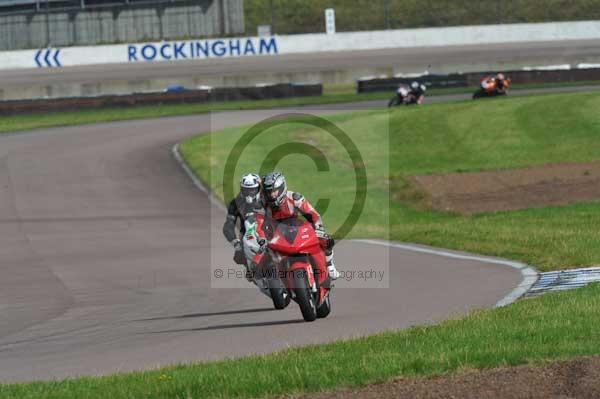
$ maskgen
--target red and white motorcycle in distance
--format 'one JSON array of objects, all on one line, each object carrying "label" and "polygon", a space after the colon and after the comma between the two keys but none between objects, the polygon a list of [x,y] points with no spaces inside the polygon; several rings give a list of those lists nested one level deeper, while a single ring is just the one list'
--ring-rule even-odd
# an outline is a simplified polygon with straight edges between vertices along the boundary
[{"label": "red and white motorcycle in distance", "polygon": [[411,90],[409,86],[405,85],[400,85],[397,90],[395,96],[390,99],[388,103],[388,107],[391,107],[405,105],[421,105],[424,101],[424,96],[417,97]]},{"label": "red and white motorcycle in distance", "polygon": [[272,226],[268,226],[268,237],[262,238],[259,230],[262,222],[255,219],[263,216],[246,217],[246,233],[244,237],[244,249],[250,265],[255,268],[255,280],[263,280],[256,285],[266,294],[267,289],[276,308],[280,309],[288,305],[290,297],[298,304],[305,321],[313,321],[317,318],[323,318],[328,316],[331,310],[331,304],[330,293],[332,286],[327,272],[325,254],[318,238],[311,224],[296,218],[273,221]]}]

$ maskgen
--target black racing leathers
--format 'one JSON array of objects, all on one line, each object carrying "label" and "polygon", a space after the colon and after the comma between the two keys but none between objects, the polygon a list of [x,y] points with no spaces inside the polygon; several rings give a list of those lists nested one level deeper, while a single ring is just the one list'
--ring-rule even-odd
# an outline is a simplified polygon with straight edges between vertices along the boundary
[{"label": "black racing leathers", "polygon": [[[223,228],[223,233],[226,239],[233,245],[235,250],[234,257],[234,261],[239,264],[245,264],[246,262],[243,252],[242,242],[241,239],[245,233],[245,226],[244,222],[247,214],[254,213],[264,213],[264,206],[262,201],[250,204],[246,202],[244,197],[238,194],[229,204],[226,219]],[[238,221],[239,219],[239,237],[236,232]]]},{"label": "black racing leathers", "polygon": [[[229,203],[225,222],[223,226],[223,233],[226,239],[231,243],[232,243],[236,240],[241,238],[245,232],[245,225],[244,227],[245,216],[249,213],[255,213],[257,212],[264,213],[264,207],[262,203],[250,204],[246,203],[245,199],[240,194]],[[236,227],[239,219],[239,237],[236,233]]]}]

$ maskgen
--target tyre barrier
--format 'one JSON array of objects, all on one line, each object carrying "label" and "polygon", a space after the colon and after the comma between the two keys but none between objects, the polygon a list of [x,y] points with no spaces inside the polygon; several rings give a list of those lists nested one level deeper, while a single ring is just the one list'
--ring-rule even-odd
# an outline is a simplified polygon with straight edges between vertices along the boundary
[{"label": "tyre barrier", "polygon": [[417,81],[421,84],[425,85],[429,88],[449,88],[472,87],[478,86],[482,78],[502,72],[511,79],[511,83],[524,84],[553,83],[595,81],[600,80],[600,68],[587,68],[584,69],[529,70],[499,71],[478,72],[459,74],[427,74],[414,77],[403,77],[363,79],[357,81],[357,92],[361,93],[391,91],[395,91],[400,84],[410,84],[410,82]]},{"label": "tyre barrier", "polygon": [[138,93],[127,95],[109,95],[93,97],[81,97],[50,99],[18,100],[4,101],[0,102],[0,115],[5,116],[19,114],[56,112],[89,109],[117,108],[153,105],[184,104],[233,101],[248,100],[256,100],[316,96],[321,96],[323,92],[322,84],[296,84],[288,83],[255,87],[205,89],[193,90],[182,89],[174,91],[147,93]]}]

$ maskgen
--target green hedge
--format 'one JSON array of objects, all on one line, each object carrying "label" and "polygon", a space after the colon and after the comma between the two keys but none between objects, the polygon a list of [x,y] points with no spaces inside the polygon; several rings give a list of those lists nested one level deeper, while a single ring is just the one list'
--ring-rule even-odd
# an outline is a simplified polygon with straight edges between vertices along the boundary
[{"label": "green hedge", "polygon": [[257,26],[273,24],[275,33],[284,34],[324,32],[324,8],[334,7],[336,11],[336,23],[338,31],[374,30],[389,28],[395,29],[404,28],[532,22],[583,20],[600,19],[600,0],[432,0],[244,0],[247,34],[255,34]]}]

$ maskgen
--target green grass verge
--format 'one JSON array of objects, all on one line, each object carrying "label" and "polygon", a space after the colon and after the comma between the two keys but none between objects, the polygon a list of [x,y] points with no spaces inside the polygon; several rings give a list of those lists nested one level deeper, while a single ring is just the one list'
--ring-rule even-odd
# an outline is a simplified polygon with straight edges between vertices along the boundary
[{"label": "green grass verge", "polygon": [[58,382],[0,385],[0,398],[38,399],[131,398],[242,398],[313,392],[385,381],[396,376],[428,376],[474,368],[480,369],[529,363],[540,365],[547,361],[586,355],[600,355],[600,336],[597,327],[600,323],[600,285],[593,285],[574,291],[550,294],[539,298],[522,301],[505,308],[473,312],[465,318],[447,321],[428,327],[415,327],[404,331],[384,333],[364,338],[296,349],[268,355],[185,366],[170,367],[155,371],[116,375],[102,378],[81,378]]},{"label": "green grass verge", "polygon": [[[577,94],[436,105],[420,108],[362,112],[332,117],[349,134],[365,154],[369,175],[369,193],[374,197],[359,225],[361,234],[381,236],[382,209],[387,201],[387,185],[390,181],[394,197],[388,213],[392,224],[389,234],[391,238],[452,247],[528,260],[549,269],[577,263],[586,264],[600,259],[597,227],[600,220],[600,205],[594,204],[490,214],[468,218],[419,209],[418,193],[411,193],[404,185],[405,177],[417,173],[521,167],[559,161],[588,161],[599,157],[600,116],[595,111],[600,105],[600,94]],[[576,356],[600,354],[600,338],[597,327],[600,322],[600,284],[580,289],[522,301],[505,308],[472,312],[466,317],[427,327],[419,327],[331,344],[292,349],[274,354],[96,378],[81,378],[55,382],[0,385],[0,398],[170,398],[253,397],[310,392],[369,384],[400,376],[428,376],[468,369],[541,363]],[[295,141],[317,144],[331,155],[331,166],[337,173],[334,185],[299,172],[304,158],[291,156],[282,162],[295,186],[313,196],[324,190],[335,200],[342,200],[326,213],[327,223],[335,223],[346,203],[343,181],[351,174],[352,166],[322,133],[297,122],[276,129],[266,140],[272,143]],[[199,175],[220,193],[218,178],[226,153],[244,129],[230,129],[218,134],[190,139],[182,147],[185,156]],[[265,151],[259,140],[240,167],[253,166]],[[389,146],[391,153],[388,170],[387,159],[376,155]]]},{"label": "green grass verge", "polygon": [[[431,211],[420,206],[419,192],[413,192],[406,182],[411,175],[444,172],[508,169],[568,161],[582,162],[600,159],[600,93],[586,93],[523,97],[488,101],[430,105],[426,107],[388,111],[355,112],[328,118],[344,130],[356,143],[368,165],[368,196],[364,211],[353,233],[354,237],[379,237],[451,248],[521,260],[534,265],[543,271],[600,263],[600,242],[596,228],[600,223],[600,204],[594,203],[569,206],[483,214],[471,217]],[[326,133],[297,122],[270,129],[270,133],[256,139],[243,155],[236,171],[236,177],[245,170],[257,170],[267,151],[282,143],[293,142],[314,143],[325,152],[331,162],[332,174],[314,173],[315,167],[309,157],[291,156],[283,159],[277,167],[286,173],[292,188],[303,193],[310,199],[322,197],[330,198],[332,203],[325,214],[325,220],[330,230],[335,230],[347,214],[354,199],[354,167]],[[246,128],[235,128],[209,135],[199,136],[185,141],[181,148],[184,156],[196,173],[222,197],[221,181],[225,159]],[[386,211],[388,182],[391,190],[390,209]],[[385,156],[389,149],[389,165]]]},{"label": "green grass verge", "polygon": [[267,109],[277,107],[286,107],[306,105],[314,105],[375,100],[382,98],[386,98],[388,94],[384,96],[380,93],[369,94],[362,96],[350,93],[326,94],[322,96],[271,100],[248,101],[219,102],[204,104],[190,104],[146,106],[127,108],[121,108],[35,114],[19,115],[3,117],[0,126],[0,133],[4,133],[33,130],[34,129],[70,126],[106,122],[179,116],[190,115],[215,111]]},{"label": "green grass verge", "polygon": [[[388,100],[393,93],[384,92],[361,94],[356,94],[354,84],[345,84],[343,85],[324,85],[324,96],[270,100],[223,102],[204,104],[167,105],[78,111],[23,115],[3,117],[0,126],[0,134],[46,128],[60,127],[107,122],[190,115],[217,111],[266,109],[276,107],[304,106],[379,100]],[[562,86],[571,86],[599,84],[600,82],[570,82],[562,84],[552,84],[515,86],[515,89],[530,88],[550,88]],[[440,95],[466,93],[473,92],[475,88],[461,88],[457,89],[436,89],[428,91],[429,95]]]}]

